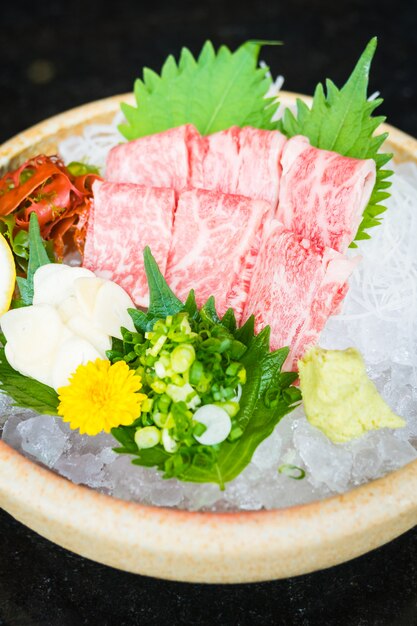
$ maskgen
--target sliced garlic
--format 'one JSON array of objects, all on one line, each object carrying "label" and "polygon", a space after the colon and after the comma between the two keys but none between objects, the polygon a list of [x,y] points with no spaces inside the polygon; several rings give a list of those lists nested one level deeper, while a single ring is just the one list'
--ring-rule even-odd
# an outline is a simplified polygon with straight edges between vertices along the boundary
[{"label": "sliced garlic", "polygon": [[76,335],[92,344],[92,345],[100,354],[102,358],[106,358],[106,351],[111,349],[111,340],[110,336],[103,332],[96,326],[92,320],[82,315],[77,314],[71,317],[67,322],[68,328]]},{"label": "sliced garlic", "polygon": [[59,305],[69,296],[73,295],[74,291],[74,281],[81,277],[94,277],[94,273],[87,269],[79,267],[73,267],[62,264],[49,264],[40,267],[34,274],[34,291],[33,304],[49,304],[53,306]]},{"label": "sliced garlic", "polygon": [[80,315],[81,311],[78,300],[74,294],[68,296],[60,303],[56,306],[56,310],[57,310],[63,322],[66,323],[72,318],[78,315]]},{"label": "sliced garlic", "polygon": [[79,277],[74,282],[74,290],[75,296],[79,304],[82,314],[89,317],[93,317],[94,307],[98,291],[105,281],[103,279],[96,277]]},{"label": "sliced garlic", "polygon": [[69,378],[74,373],[78,366],[100,358],[102,357],[97,350],[86,340],[75,336],[72,336],[63,342],[60,346],[56,354],[54,364],[52,370],[52,385],[56,390],[69,384]]},{"label": "sliced garlic", "polygon": [[48,355],[30,362],[22,361],[19,354],[18,356],[7,341],[5,348],[5,353],[7,360],[13,369],[14,369],[24,376],[27,376],[36,380],[48,386],[52,387],[53,383],[51,374],[56,352],[52,352]]},{"label": "sliced garlic", "polygon": [[128,313],[127,309],[136,307],[129,296],[122,287],[111,281],[105,281],[98,291],[95,302],[93,316],[94,321],[101,330],[110,336],[122,339],[120,328],[124,327],[133,332],[135,331],[132,319]]},{"label": "sliced garlic", "polygon": [[2,316],[1,325],[6,338],[5,354],[11,366],[23,375],[33,378],[50,386],[52,382],[51,372],[56,353],[60,344],[72,334],[62,322],[60,317],[54,308],[49,305],[38,305],[13,309]]},{"label": "sliced garlic", "polygon": [[41,267],[34,273],[34,292],[33,305],[9,311],[1,317],[1,325],[7,340],[6,355],[12,367],[24,375],[29,376],[55,388],[68,384],[69,378],[79,365],[101,358],[106,358],[106,351],[111,349],[111,336],[121,338],[120,326],[135,331],[133,322],[127,311],[128,308],[134,308],[134,304],[126,292],[118,284],[97,277],[88,269],[52,263]]},{"label": "sliced garlic", "polygon": [[7,342],[12,350],[21,360],[29,362],[48,356],[56,347],[65,335],[66,328],[55,308],[49,305],[44,304],[24,307],[10,310],[1,317],[1,326]]}]

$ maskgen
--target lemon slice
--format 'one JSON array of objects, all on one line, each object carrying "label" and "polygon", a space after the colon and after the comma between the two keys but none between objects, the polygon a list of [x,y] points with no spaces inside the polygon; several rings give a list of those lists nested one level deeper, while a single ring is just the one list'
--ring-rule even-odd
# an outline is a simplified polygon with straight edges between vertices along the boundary
[{"label": "lemon slice", "polygon": [[9,310],[10,305],[14,290],[16,279],[16,271],[15,264],[12,252],[5,238],[0,233],[0,316]]}]

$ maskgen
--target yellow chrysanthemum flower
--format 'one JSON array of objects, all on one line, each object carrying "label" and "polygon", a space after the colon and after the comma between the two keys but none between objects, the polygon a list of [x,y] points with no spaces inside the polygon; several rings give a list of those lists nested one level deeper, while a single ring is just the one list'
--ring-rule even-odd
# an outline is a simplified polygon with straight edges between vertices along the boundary
[{"label": "yellow chrysanthemum flower", "polygon": [[58,414],[62,417],[64,422],[69,422],[71,429],[79,429],[81,434],[95,435],[102,431],[110,432],[111,428],[121,425],[129,425],[140,416],[142,402],[147,396],[137,392],[142,388],[141,377],[133,372],[123,360],[111,365],[108,360],[98,359],[85,365],[80,365],[72,375],[67,386],[58,389],[60,403],[58,409]]}]

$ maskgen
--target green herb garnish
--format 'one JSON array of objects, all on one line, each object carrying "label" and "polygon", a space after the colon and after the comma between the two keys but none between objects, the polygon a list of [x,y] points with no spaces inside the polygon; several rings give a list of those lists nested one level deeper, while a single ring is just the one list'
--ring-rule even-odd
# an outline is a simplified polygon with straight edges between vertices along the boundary
[{"label": "green herb garnish", "polygon": [[99,169],[95,166],[80,162],[72,161],[66,166],[71,175],[76,177],[80,176],[84,176],[90,174],[95,174],[99,175],[100,173]]},{"label": "green herb garnish", "polygon": [[183,47],[178,64],[171,54],[164,63],[160,75],[145,67],[142,79],[137,79],[134,86],[134,92],[137,104],[136,108],[124,103],[121,106],[128,122],[118,127],[123,135],[129,140],[159,132],[188,123],[193,124],[204,135],[229,128],[234,125],[270,129],[275,128],[271,120],[278,106],[275,99],[264,99],[272,82],[267,67],[261,68],[257,65],[261,47],[264,43],[273,44],[279,42],[262,42],[250,41],[245,43],[234,52],[222,45],[217,52],[209,40],[203,47],[197,60],[187,48]]},{"label": "green herb garnish", "polygon": [[9,395],[13,400],[13,406],[34,410],[40,414],[57,415],[57,410],[59,402],[58,395],[55,390],[44,384],[31,378],[22,375],[12,368],[8,362],[3,347],[0,350],[0,392]]},{"label": "green herb garnish", "polygon": [[283,464],[278,468],[278,472],[284,474],[290,478],[297,480],[303,479],[306,475],[305,470],[297,466],[289,464]]},{"label": "green herb garnish", "polygon": [[0,217],[0,231],[8,241],[16,260],[16,266],[26,273],[29,255],[29,238],[28,233],[24,230],[20,230],[14,235],[16,224],[16,219],[15,215],[12,214]]},{"label": "green herb garnish", "polygon": [[[297,111],[295,115],[288,108],[277,127],[288,137],[302,135],[308,137],[312,145],[318,148],[334,151],[342,155],[362,159],[371,158],[375,160],[377,171],[376,184],[365,212],[354,241],[371,238],[366,230],[381,223],[380,215],[387,209],[381,203],[391,195],[386,191],[391,184],[387,179],[393,172],[382,168],[391,159],[392,154],[378,152],[389,133],[374,134],[376,130],[385,120],[384,116],[372,116],[375,109],[383,102],[382,98],[377,98],[371,101],[367,99],[367,92],[371,62],[377,46],[377,40],[375,36],[368,44],[345,85],[339,90],[331,80],[326,81],[326,95],[323,86],[320,82],[315,90],[312,106],[308,107],[302,100],[297,99]],[[350,247],[357,247],[353,242]]]},{"label": "green herb garnish", "polygon": [[[156,467],[163,472],[165,478],[175,477],[184,481],[217,483],[221,488],[240,473],[250,461],[257,446],[271,434],[277,423],[299,403],[302,394],[292,384],[297,377],[295,373],[281,373],[282,366],[288,354],[288,348],[269,352],[269,326],[255,336],[253,316],[238,330],[232,309],[220,321],[212,297],[199,311],[192,291],[184,304],[175,296],[166,283],[150,251],[147,247],[144,256],[150,294],[150,305],[147,313],[134,310],[129,311],[138,332],[132,333],[123,329],[123,342],[116,341],[107,355],[114,362],[123,359],[141,375],[148,398],[144,403],[142,414],[134,424],[113,429],[112,433],[121,445],[116,452],[135,455],[134,464]],[[195,408],[209,404],[220,406],[230,415],[232,428],[226,440],[213,446],[199,444],[194,438],[196,425],[192,419]],[[161,442],[158,430],[168,429],[173,444],[171,452]],[[237,385],[241,385],[241,398],[235,398]],[[184,397],[180,393],[181,389],[188,391]],[[178,396],[172,386],[178,385]]]},{"label": "green herb garnish", "polygon": [[46,245],[41,236],[37,214],[33,211],[30,216],[29,235],[29,249],[30,249],[27,273],[27,278],[18,277],[17,282],[20,293],[20,303],[23,305],[31,305],[33,301],[34,290],[33,279],[36,270],[40,267],[51,262],[45,247]]}]

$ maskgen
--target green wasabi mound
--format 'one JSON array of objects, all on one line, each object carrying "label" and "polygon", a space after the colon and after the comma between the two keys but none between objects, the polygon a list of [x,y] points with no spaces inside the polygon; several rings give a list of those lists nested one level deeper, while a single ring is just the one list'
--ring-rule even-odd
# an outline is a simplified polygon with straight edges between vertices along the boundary
[{"label": "green wasabi mound", "polygon": [[397,428],[405,426],[405,421],[393,412],[379,394],[374,384],[367,375],[364,361],[360,353],[354,347],[343,350],[327,350],[313,346],[298,363],[300,384],[306,415],[310,423],[319,429],[334,443],[343,443],[359,437],[369,430],[385,428]]}]

